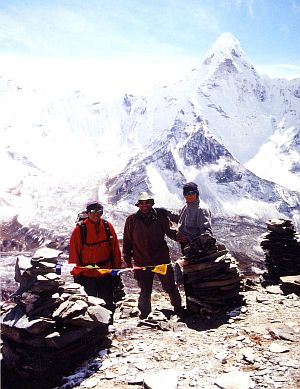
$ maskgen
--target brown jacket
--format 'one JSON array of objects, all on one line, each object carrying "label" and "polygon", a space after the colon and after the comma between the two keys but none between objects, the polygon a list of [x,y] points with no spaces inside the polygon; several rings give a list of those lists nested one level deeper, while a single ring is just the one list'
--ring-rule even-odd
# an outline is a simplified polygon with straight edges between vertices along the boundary
[{"label": "brown jacket", "polygon": [[171,228],[171,223],[163,210],[153,208],[151,212],[151,218],[146,220],[140,211],[127,217],[124,228],[123,241],[123,257],[128,266],[132,266],[132,259],[135,266],[154,266],[160,264],[165,264],[170,263],[169,249],[165,240],[165,235],[174,240],[176,236],[176,230]]}]

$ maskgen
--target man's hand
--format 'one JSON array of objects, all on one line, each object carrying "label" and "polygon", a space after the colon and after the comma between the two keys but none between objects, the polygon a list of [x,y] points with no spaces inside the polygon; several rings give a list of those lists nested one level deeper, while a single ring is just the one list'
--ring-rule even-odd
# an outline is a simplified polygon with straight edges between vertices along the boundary
[{"label": "man's hand", "polygon": [[188,240],[182,233],[178,232],[176,235],[175,240],[180,243],[187,243],[188,241]]},{"label": "man's hand", "polygon": [[177,260],[176,263],[177,264],[182,268],[183,267],[187,265],[188,265],[188,261],[187,261],[183,258],[181,258]]}]

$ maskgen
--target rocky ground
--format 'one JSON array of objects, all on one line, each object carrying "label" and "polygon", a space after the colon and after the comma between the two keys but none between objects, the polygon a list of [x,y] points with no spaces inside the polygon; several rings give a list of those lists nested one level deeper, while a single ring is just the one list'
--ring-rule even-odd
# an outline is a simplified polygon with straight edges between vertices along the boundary
[{"label": "rocky ground", "polygon": [[112,347],[106,351],[102,351],[99,356],[88,361],[70,376],[64,378],[58,388],[64,389],[71,388],[113,388],[124,389],[129,387],[159,389],[176,388],[180,389],[189,388],[207,389],[212,388],[240,389],[255,388],[268,388],[295,389],[300,387],[300,298],[294,294],[284,295],[278,286],[271,286],[264,288],[258,282],[250,283],[244,293],[245,305],[223,315],[193,315],[181,320],[172,314],[168,300],[158,289],[153,294],[153,320],[141,321],[135,315],[136,293],[127,294],[124,312],[118,314],[111,330]]},{"label": "rocky ground", "polygon": [[[238,309],[218,315],[192,315],[182,319],[172,315],[167,297],[161,292],[160,285],[156,282],[153,294],[153,303],[154,315],[151,320],[141,322],[137,316],[136,304],[138,293],[135,282],[129,273],[123,274],[127,295],[121,311],[116,313],[115,320],[109,335],[113,345],[107,350],[101,351],[99,355],[87,361],[71,374],[63,378],[57,388],[61,389],[80,388],[130,388],[173,389],[196,388],[215,389],[220,388],[229,389],[268,388],[295,389],[300,387],[300,297],[294,294],[285,295],[277,285],[262,287],[258,277],[265,269],[264,255],[259,248],[260,235],[267,230],[264,225],[256,225],[252,220],[215,220],[217,240],[225,245],[239,262],[241,272],[245,278],[244,305]],[[17,253],[4,251],[1,256],[1,269],[2,275],[1,286],[3,299],[8,296],[18,287],[13,278],[15,261]],[[29,231],[25,249],[33,250],[32,237],[36,237],[35,244],[39,243],[39,236]],[[71,281],[65,258],[62,275],[66,281]],[[170,246],[174,257],[179,256],[177,251]],[[37,383],[31,387],[41,388]],[[181,289],[182,296],[184,301],[184,293]]]}]

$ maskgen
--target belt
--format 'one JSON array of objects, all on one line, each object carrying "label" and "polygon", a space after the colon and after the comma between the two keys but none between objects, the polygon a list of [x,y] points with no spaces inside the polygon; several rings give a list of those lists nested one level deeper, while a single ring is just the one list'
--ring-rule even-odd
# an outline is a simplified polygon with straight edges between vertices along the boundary
[{"label": "belt", "polygon": [[102,265],[113,261],[111,260],[113,259],[109,258],[108,259],[95,263],[91,263],[83,265],[85,266],[89,266],[87,265],[94,266],[98,266],[98,267]]}]

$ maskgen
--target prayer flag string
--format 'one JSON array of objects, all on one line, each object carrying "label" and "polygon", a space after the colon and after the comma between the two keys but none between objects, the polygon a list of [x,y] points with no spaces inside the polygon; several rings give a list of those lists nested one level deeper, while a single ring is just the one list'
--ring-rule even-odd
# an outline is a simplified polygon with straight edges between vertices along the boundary
[{"label": "prayer flag string", "polygon": [[171,264],[159,264],[161,265],[139,267],[135,266],[131,268],[115,269],[105,269],[94,265],[80,266],[76,266],[72,269],[71,274],[75,276],[79,275],[84,272],[91,270],[94,274],[95,271],[101,274],[102,275],[108,275],[115,276],[119,275],[124,272],[130,272],[134,271],[141,270],[151,269],[152,272],[159,274],[165,275],[167,272],[167,266]]}]

